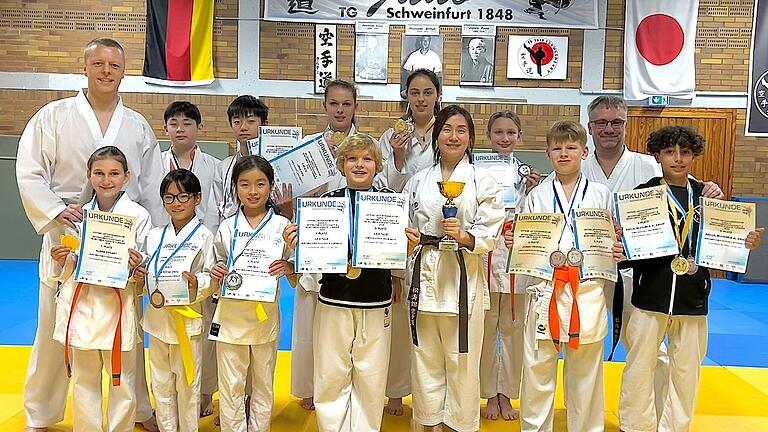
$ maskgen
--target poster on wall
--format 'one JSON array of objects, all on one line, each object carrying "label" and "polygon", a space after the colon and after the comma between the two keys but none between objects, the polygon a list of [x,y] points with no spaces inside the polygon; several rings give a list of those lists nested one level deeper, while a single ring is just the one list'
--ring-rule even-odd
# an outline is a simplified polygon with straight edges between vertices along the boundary
[{"label": "poster on wall", "polygon": [[598,28],[598,0],[438,0],[265,0],[264,19],[270,21],[290,21],[336,23],[350,24],[356,20],[384,21],[394,24],[404,24],[410,22],[428,23],[440,25],[472,24],[485,25],[490,24],[521,27]]},{"label": "poster on wall", "polygon": [[516,79],[562,80],[567,78],[568,37],[528,36],[510,35],[508,46],[507,78]]},{"label": "poster on wall", "polygon": [[443,37],[439,34],[439,25],[406,25],[405,33],[402,37],[401,60],[401,96],[405,98],[405,87],[408,75],[413,71],[417,69],[425,69],[433,71],[442,81],[443,69]]},{"label": "poster on wall", "polygon": [[315,67],[315,79],[314,92],[322,95],[325,91],[325,85],[336,78],[337,70],[337,36],[336,25],[319,24],[315,26],[315,57],[314,61]]},{"label": "poster on wall", "polygon": [[355,55],[355,82],[378,83],[387,84],[388,49],[389,35],[389,26],[387,23],[375,22],[356,22]]},{"label": "poster on wall", "polygon": [[495,41],[496,27],[491,25],[480,26],[476,25],[463,25],[462,30],[460,80],[460,85],[485,86],[493,86],[494,78],[495,50]]},{"label": "poster on wall", "polygon": [[747,121],[745,135],[750,136],[768,136],[768,0],[755,0],[754,6],[752,38],[750,58]]}]

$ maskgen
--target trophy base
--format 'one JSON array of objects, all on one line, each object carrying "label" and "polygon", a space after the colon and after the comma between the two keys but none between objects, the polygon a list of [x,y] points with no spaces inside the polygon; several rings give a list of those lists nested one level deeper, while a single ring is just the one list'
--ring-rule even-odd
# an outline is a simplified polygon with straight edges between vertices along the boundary
[{"label": "trophy base", "polygon": [[455,239],[446,238],[439,241],[438,249],[441,251],[457,251],[458,249],[458,243]]}]

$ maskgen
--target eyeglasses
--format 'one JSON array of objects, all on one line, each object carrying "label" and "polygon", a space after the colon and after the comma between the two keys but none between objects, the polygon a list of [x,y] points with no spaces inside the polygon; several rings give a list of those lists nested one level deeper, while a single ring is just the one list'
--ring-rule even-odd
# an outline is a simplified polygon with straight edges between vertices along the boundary
[{"label": "eyeglasses", "polygon": [[590,123],[594,124],[596,128],[601,130],[606,128],[609,124],[615,129],[619,129],[623,128],[627,121],[623,119],[605,120],[601,119],[599,120],[591,121]]},{"label": "eyeglasses", "polygon": [[162,198],[165,204],[170,205],[176,200],[180,203],[184,203],[188,202],[188,201],[197,194],[183,193],[173,195],[175,194],[165,194]]}]

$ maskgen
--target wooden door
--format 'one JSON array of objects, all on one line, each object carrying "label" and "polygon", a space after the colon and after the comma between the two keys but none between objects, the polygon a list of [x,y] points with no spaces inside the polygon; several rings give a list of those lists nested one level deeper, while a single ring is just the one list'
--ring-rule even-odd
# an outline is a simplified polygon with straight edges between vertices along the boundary
[{"label": "wooden door", "polygon": [[690,126],[705,138],[704,154],[696,159],[693,168],[693,175],[702,180],[715,182],[721,187],[728,200],[731,196],[733,168],[734,162],[736,113],[734,109],[717,109],[667,108],[661,109],[642,107],[630,107],[628,113],[626,144],[631,150],[646,153],[646,140],[650,133],[664,126]]}]

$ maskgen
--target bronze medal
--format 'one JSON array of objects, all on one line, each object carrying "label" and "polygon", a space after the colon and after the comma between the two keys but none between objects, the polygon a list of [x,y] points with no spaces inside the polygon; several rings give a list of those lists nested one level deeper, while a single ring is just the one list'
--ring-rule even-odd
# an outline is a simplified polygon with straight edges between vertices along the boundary
[{"label": "bronze medal", "polygon": [[353,267],[351,263],[352,262],[348,262],[346,277],[347,278],[353,280],[358,278],[361,274],[361,269],[357,267]]},{"label": "bronze medal", "polygon": [[154,307],[158,309],[163,307],[165,304],[165,298],[162,292],[158,289],[156,288],[152,293],[150,296],[150,304]]},{"label": "bronze medal", "polygon": [[567,262],[567,258],[565,254],[559,250],[555,250],[557,251],[552,252],[549,258],[550,264],[553,268],[559,268],[564,266]]}]

